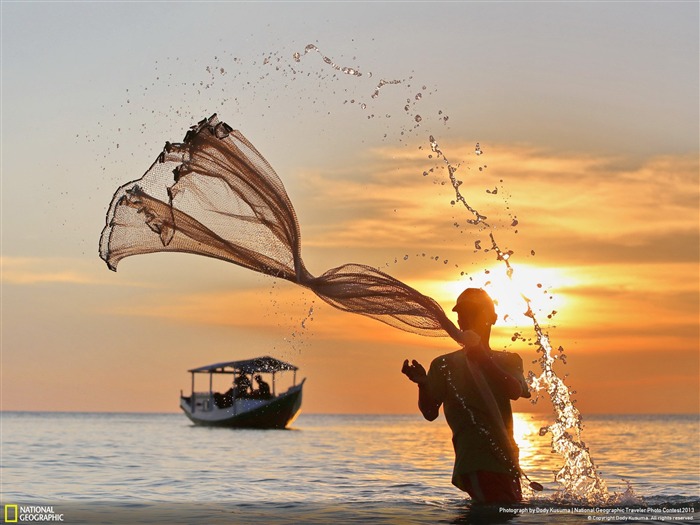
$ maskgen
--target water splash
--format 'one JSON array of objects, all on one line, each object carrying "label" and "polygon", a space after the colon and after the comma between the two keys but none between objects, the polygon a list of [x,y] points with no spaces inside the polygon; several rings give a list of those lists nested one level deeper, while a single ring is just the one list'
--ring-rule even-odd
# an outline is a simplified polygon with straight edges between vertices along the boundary
[{"label": "water splash", "polygon": [[473,214],[475,218],[466,220],[469,224],[476,225],[482,224],[487,227],[490,226],[484,221],[487,217],[479,213],[477,210],[470,206],[462,194],[459,189],[463,182],[456,179],[455,175],[457,168],[451,164],[442,151],[439,146],[433,135],[431,135],[429,140],[431,149],[436,154],[439,159],[441,156],[447,167],[450,180],[455,192],[455,197],[456,201],[461,203],[469,212]]},{"label": "water splash", "polygon": [[307,321],[313,321],[314,308],[313,304],[309,309],[309,310],[305,318],[301,321],[301,326],[303,330],[304,328],[305,330]]},{"label": "water splash", "polygon": [[[559,355],[555,355],[548,335],[543,331],[533,310],[530,298],[518,291],[527,308],[526,316],[531,319],[536,336],[536,343],[540,356],[538,360],[542,370],[539,376],[530,371],[528,378],[529,388],[535,392],[545,391],[551,399],[555,418],[554,423],[540,430],[540,435],[552,434],[552,450],[562,456],[565,462],[563,466],[555,475],[554,480],[561,485],[561,489],[554,495],[554,500],[563,503],[598,504],[611,504],[618,500],[620,496],[616,494],[610,495],[605,482],[600,476],[587,448],[582,438],[582,418],[571,397],[573,393],[553,369],[554,362],[558,359],[565,363],[563,349],[559,348]],[[449,161],[434,136],[430,134],[429,141],[431,151],[444,162],[455,194],[452,204],[461,203],[472,216],[467,223],[493,230],[486,217],[468,203],[461,191],[462,182],[456,176],[458,168]],[[496,259],[505,265],[506,274],[513,285],[513,276],[516,269],[511,263],[511,259],[514,254],[512,250],[501,249],[492,230],[490,231],[491,251],[496,254]],[[475,146],[475,155],[480,156],[484,154],[479,142]],[[475,250],[481,250],[480,240],[474,242]],[[518,226],[518,219],[512,218],[511,227]],[[457,395],[465,407],[466,401]],[[629,497],[633,493],[629,490],[625,493]],[[486,192],[495,194],[496,190]],[[493,438],[489,437],[493,444]]]},{"label": "water splash", "polygon": [[309,322],[313,321],[314,309],[314,302],[313,299],[306,315],[302,319],[299,323],[298,328],[293,329],[289,335],[289,337],[284,337],[283,340],[289,345],[289,349],[297,354],[301,353],[303,347],[307,344],[308,330],[310,330]]},{"label": "water splash", "polygon": [[534,392],[546,391],[551,400],[555,415],[555,422],[547,427],[540,429],[540,435],[551,434],[552,450],[566,459],[564,466],[556,473],[554,479],[564,487],[555,495],[555,499],[565,502],[596,504],[608,503],[611,497],[604,481],[600,476],[581,435],[583,430],[582,417],[571,398],[572,393],[561,378],[554,371],[553,366],[557,357],[553,353],[552,347],[548,335],[544,333],[531,307],[530,299],[521,294],[527,305],[526,314],[532,321],[536,336],[538,351],[541,355],[539,361],[542,371],[538,377],[531,371],[527,379],[530,387]]},{"label": "water splash", "polygon": [[404,81],[400,80],[389,80],[381,79],[379,83],[377,85],[375,89],[373,95],[372,93],[371,98],[375,99],[379,97],[380,94],[380,90],[386,85],[392,85],[399,84]]},{"label": "water splash", "polygon": [[296,51],[293,55],[294,62],[300,62],[302,57],[311,52],[317,52],[322,58],[323,62],[329,65],[334,69],[346,74],[358,77],[362,76],[361,72],[355,68],[341,66],[337,64],[331,59],[323,54],[314,44],[309,44],[305,47],[303,55]]},{"label": "water splash", "polygon": [[[606,484],[600,476],[581,435],[583,429],[582,416],[574,404],[572,393],[564,382],[554,371],[553,366],[557,357],[563,358],[562,348],[558,357],[554,355],[548,334],[543,331],[532,308],[531,300],[521,292],[518,292],[527,307],[526,316],[531,319],[536,336],[536,343],[542,373],[538,376],[531,371],[528,375],[528,383],[531,390],[535,392],[545,391],[550,397],[554,411],[555,422],[547,427],[540,429],[540,435],[552,434],[552,450],[564,458],[565,464],[555,475],[554,480],[563,486],[555,495],[555,500],[564,503],[607,504],[618,496],[609,494]],[[457,170],[447,159],[431,134],[430,139],[431,148],[446,164],[457,202],[461,202],[467,210],[477,218],[466,221],[471,224],[491,227],[484,221],[486,217],[481,215],[467,203],[460,191],[461,182],[454,176]],[[514,251],[500,249],[493,232],[489,235],[496,258],[505,265],[508,278],[512,281],[515,270],[510,261]],[[478,142],[474,150],[478,156],[483,153]],[[480,248],[478,240],[474,247]],[[517,225],[515,218],[512,225]]]}]

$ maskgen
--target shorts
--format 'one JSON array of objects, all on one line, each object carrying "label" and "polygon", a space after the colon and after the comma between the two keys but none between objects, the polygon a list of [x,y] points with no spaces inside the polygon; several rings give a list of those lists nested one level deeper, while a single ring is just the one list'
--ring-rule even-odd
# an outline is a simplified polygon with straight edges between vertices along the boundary
[{"label": "shorts", "polygon": [[519,476],[515,476],[512,474],[500,473],[485,471],[477,471],[466,474],[460,476],[460,480],[459,488],[468,492],[474,501],[478,503],[494,504],[497,503],[514,503],[522,501],[522,494]]}]

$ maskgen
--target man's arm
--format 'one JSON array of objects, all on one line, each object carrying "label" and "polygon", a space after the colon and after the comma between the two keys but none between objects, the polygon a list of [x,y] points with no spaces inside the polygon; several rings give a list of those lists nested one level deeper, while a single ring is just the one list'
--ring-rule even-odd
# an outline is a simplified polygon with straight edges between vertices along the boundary
[{"label": "man's arm", "polygon": [[414,359],[410,365],[407,359],[403,363],[402,371],[410,380],[417,384],[419,389],[418,406],[425,419],[432,421],[438,417],[439,413],[439,408],[441,403],[433,399],[429,392],[427,382],[428,380],[426,372],[423,366]]}]

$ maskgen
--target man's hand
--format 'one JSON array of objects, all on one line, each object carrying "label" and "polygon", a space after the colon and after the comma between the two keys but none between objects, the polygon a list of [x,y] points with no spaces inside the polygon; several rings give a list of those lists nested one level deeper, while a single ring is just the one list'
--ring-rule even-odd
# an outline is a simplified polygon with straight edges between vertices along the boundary
[{"label": "man's hand", "polygon": [[428,380],[425,368],[416,360],[412,360],[412,364],[406,359],[403,364],[402,371],[411,381],[419,385],[418,394],[418,406],[425,419],[432,421],[438,417],[441,403],[433,399],[427,387]]},{"label": "man's hand", "polygon": [[412,364],[409,365],[408,358],[403,362],[402,373],[406,375],[411,381],[419,385],[423,384],[427,380],[427,376],[425,368],[420,363],[415,360],[412,360]]}]

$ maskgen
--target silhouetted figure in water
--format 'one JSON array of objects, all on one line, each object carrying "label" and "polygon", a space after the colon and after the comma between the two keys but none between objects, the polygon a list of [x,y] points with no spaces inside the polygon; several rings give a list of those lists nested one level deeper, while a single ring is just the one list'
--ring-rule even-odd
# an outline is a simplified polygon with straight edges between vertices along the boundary
[{"label": "silhouetted figure in water", "polygon": [[[455,460],[452,483],[470,495],[476,503],[510,503],[522,500],[517,446],[513,438],[513,420],[510,401],[530,396],[523,374],[522,359],[515,353],[491,351],[489,344],[491,328],[497,319],[492,299],[482,289],[468,288],[460,295],[453,310],[458,314],[458,325],[464,332],[464,348],[434,359],[427,374],[424,367],[415,360],[404,362],[402,372],[419,387],[419,409],[427,420],[432,421],[437,418],[442,404],[447,422],[453,433]],[[477,378],[470,372],[470,367],[481,372],[486,388],[490,389],[504,426],[494,420]]]}]

